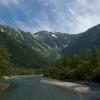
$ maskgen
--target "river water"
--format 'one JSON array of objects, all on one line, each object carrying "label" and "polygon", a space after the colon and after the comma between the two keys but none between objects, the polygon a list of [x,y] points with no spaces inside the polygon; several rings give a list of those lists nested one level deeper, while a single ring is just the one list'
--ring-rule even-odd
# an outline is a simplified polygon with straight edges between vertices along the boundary
[{"label": "river water", "polygon": [[68,90],[64,88],[56,86],[44,84],[42,83],[40,83],[40,77],[35,77],[37,76],[29,78],[28,78],[20,80],[21,79],[11,80],[11,82],[14,86],[14,89],[1,93],[0,94],[0,100],[100,100],[100,89],[97,90],[97,89],[92,92],[93,93],[87,94],[83,94]]}]

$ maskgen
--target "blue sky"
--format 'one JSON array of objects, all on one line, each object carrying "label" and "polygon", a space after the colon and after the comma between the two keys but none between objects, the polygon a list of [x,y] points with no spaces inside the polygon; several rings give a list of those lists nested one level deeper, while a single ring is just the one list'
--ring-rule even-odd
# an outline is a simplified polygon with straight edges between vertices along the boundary
[{"label": "blue sky", "polygon": [[75,33],[79,33],[85,31],[89,28],[94,26],[98,24],[100,24],[100,0],[0,0],[0,24],[6,24],[16,28],[19,28],[23,30],[32,32],[33,33],[37,31],[44,30],[56,32]]}]

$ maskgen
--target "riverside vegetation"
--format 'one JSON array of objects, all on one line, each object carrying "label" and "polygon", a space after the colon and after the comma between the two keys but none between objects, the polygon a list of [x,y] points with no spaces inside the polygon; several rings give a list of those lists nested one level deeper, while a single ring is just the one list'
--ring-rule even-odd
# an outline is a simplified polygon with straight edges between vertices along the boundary
[{"label": "riverside vegetation", "polygon": [[100,79],[99,81],[100,77],[100,51],[96,49],[93,49],[92,53],[90,55],[86,54],[79,56],[77,56],[65,57],[59,60],[53,65],[50,67],[46,69],[45,69],[44,73],[44,77],[47,77],[61,80],[74,81],[89,81],[96,82],[100,83]]}]

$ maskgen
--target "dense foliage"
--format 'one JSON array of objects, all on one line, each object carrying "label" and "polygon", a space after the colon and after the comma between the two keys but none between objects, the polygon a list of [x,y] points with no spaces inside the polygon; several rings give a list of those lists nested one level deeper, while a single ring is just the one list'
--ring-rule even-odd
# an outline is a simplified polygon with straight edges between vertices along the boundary
[{"label": "dense foliage", "polygon": [[87,81],[85,80],[90,81],[100,82],[99,78],[100,80],[100,52],[96,49],[95,48],[92,52],[91,56],[88,56],[85,54],[81,56],[65,57],[64,58],[57,61],[56,64],[51,67],[50,67],[44,71],[44,76],[47,77],[54,78],[62,80],[76,81],[78,80],[82,81],[80,80],[84,81],[82,80]]},{"label": "dense foliage", "polygon": [[0,75],[5,75],[6,72],[6,76],[7,75],[11,73],[11,71],[12,67],[11,69],[10,56],[8,52],[7,53],[7,48],[6,50],[0,43]]},{"label": "dense foliage", "polygon": [[8,75],[25,75],[34,74],[38,71],[36,69],[30,68],[19,68],[21,67],[17,68],[12,64],[10,57],[11,59],[11,56],[8,51],[2,44],[1,42],[0,44],[0,78],[1,80],[1,76]]}]

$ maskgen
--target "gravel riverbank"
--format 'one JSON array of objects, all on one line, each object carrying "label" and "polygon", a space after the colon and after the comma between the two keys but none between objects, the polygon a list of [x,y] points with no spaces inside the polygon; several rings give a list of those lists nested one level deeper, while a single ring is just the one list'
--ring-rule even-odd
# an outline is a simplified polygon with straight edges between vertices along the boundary
[{"label": "gravel riverbank", "polygon": [[70,82],[65,82],[52,79],[45,78],[41,78],[40,82],[48,84],[50,84],[63,87],[69,89],[82,93],[88,93],[90,91],[90,87],[82,84]]}]

